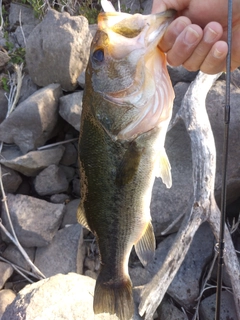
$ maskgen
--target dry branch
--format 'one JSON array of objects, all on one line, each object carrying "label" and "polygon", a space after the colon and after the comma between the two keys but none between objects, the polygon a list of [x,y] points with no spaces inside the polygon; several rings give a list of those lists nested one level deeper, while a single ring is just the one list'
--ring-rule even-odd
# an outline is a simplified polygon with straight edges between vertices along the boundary
[{"label": "dry branch", "polygon": [[[185,257],[195,234],[202,222],[207,220],[210,224],[216,238],[218,241],[220,213],[214,198],[214,190],[216,163],[216,152],[214,139],[206,109],[205,100],[207,93],[219,75],[210,76],[200,72],[189,88],[182,102],[181,107],[173,122],[176,123],[179,119],[183,120],[191,140],[191,146],[193,169],[193,177],[194,191],[192,208],[188,217],[185,218],[176,236],[175,241],[168,254],[161,268],[151,281],[143,288],[139,309],[139,315],[144,315],[147,320],[152,319],[153,315],[156,310]],[[240,270],[237,258],[229,232],[226,227],[226,253],[224,258],[226,265],[232,283],[238,317],[240,320],[240,304],[239,300],[240,294]]]}]

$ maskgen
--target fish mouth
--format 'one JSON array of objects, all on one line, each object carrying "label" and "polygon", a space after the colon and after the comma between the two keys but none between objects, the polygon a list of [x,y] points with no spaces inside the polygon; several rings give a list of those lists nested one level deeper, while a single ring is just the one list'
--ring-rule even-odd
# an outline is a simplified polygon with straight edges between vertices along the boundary
[{"label": "fish mouth", "polygon": [[[104,32],[108,37],[108,44],[109,52],[113,58],[120,59],[126,57],[131,51],[138,51],[140,56],[140,49],[142,55],[152,51],[153,48],[157,46],[169,24],[172,22],[176,14],[175,10],[171,9],[166,11],[154,14],[145,15],[137,14],[132,15],[127,13],[115,12],[104,12],[99,14],[98,19],[98,29]],[[119,49],[119,43],[123,44]]]},{"label": "fish mouth", "polygon": [[166,11],[154,14],[147,15],[145,19],[146,28],[145,41],[145,46],[148,47],[156,46],[157,44],[161,39],[165,31],[168,26],[174,19],[176,15],[176,11],[172,9]]}]

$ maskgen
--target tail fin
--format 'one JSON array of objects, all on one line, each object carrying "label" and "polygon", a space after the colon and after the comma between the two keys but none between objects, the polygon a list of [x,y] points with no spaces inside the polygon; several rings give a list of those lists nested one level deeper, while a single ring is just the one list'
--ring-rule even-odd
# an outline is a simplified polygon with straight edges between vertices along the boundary
[{"label": "tail fin", "polygon": [[116,314],[120,320],[129,320],[132,318],[134,311],[134,305],[132,293],[132,284],[129,276],[125,276],[125,278],[114,281],[115,280],[111,280],[107,282],[101,277],[101,271],[96,282],[94,297],[93,309],[95,314],[103,313]]}]

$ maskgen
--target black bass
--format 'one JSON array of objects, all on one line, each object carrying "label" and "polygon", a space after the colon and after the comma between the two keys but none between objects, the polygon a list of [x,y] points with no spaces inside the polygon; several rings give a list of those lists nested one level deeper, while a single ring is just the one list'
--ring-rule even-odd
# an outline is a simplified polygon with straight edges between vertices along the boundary
[{"label": "black bass", "polygon": [[94,298],[94,312],[116,314],[120,320],[127,320],[132,317],[134,310],[134,304],[132,296],[132,285],[128,272],[128,264],[129,256],[133,246],[141,262],[145,265],[154,258],[155,239],[151,222],[150,209],[151,194],[155,176],[160,176],[167,187],[171,187],[171,178],[170,165],[164,149],[164,142],[169,122],[171,117],[174,94],[167,70],[165,56],[157,46],[166,28],[173,18],[174,11],[170,10],[162,13],[149,15],[119,13],[117,12],[101,13],[98,18],[98,30],[92,42],[87,70],[82,112],[79,143],[80,176],[81,184],[81,201],[78,211],[78,221],[90,230],[96,236],[101,258],[101,268],[96,283]]}]

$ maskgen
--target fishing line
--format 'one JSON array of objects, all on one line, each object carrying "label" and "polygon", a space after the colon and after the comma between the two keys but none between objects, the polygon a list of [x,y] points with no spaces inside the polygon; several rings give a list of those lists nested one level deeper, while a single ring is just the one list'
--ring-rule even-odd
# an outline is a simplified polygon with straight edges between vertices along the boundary
[{"label": "fishing line", "polygon": [[226,197],[227,187],[226,183],[227,177],[228,148],[229,142],[229,135],[230,113],[230,93],[231,71],[231,56],[232,34],[232,0],[228,0],[228,29],[227,38],[228,48],[228,52],[226,60],[226,88],[225,99],[224,122],[224,129],[223,152],[222,182],[221,201],[221,215],[220,222],[219,243],[217,243],[216,248],[218,252],[218,265],[217,284],[216,303],[216,307],[215,320],[220,320],[221,308],[222,277],[224,261],[225,242],[224,233],[226,213]]}]

